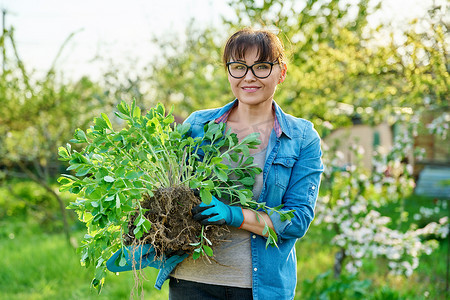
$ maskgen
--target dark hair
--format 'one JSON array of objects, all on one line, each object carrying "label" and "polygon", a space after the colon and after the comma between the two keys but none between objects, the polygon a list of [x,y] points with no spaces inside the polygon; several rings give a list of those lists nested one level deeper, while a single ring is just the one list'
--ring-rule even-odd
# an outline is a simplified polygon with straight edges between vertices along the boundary
[{"label": "dark hair", "polygon": [[281,64],[285,62],[285,53],[283,44],[277,35],[267,30],[255,30],[250,28],[246,28],[238,31],[229,38],[225,46],[223,56],[223,61],[224,65],[232,59],[238,59],[243,58],[247,49],[254,47],[257,49],[258,61],[268,61],[272,62],[277,61]]}]

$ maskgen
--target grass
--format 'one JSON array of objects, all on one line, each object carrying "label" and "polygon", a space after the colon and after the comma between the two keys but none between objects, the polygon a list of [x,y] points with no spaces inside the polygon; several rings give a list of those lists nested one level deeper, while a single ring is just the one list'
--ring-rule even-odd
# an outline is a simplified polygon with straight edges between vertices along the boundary
[{"label": "grass", "polygon": [[[81,266],[75,249],[67,244],[64,234],[59,229],[62,225],[46,225],[32,216],[28,218],[4,214],[0,221],[0,247],[2,255],[0,257],[0,284],[1,298],[14,300],[55,299],[129,299],[133,284],[133,274],[129,272],[122,273],[118,276],[109,272],[101,294],[89,286],[93,275],[93,269],[87,269]],[[361,298],[347,298],[351,299],[447,299],[446,286],[446,267],[448,252],[448,240],[440,241],[440,247],[430,255],[421,257],[419,267],[410,278],[389,276],[385,261],[381,259],[373,260],[369,259],[365,260],[363,267],[355,280],[360,281],[368,279],[371,283],[368,289],[369,296]],[[304,295],[310,281],[333,268],[335,250],[330,244],[333,233],[312,225],[307,235],[297,243],[298,271],[298,279],[296,299],[317,299]],[[421,228],[423,221],[414,221],[412,217],[421,206],[432,207],[443,204],[432,199],[411,196],[405,200],[405,209],[410,216],[409,221],[400,226],[406,228],[412,223],[417,223]],[[147,280],[144,285],[144,299],[168,299],[168,284],[167,281],[160,292],[153,287],[157,273],[156,269],[146,268],[144,273]],[[398,205],[394,204],[385,208],[385,213],[392,217],[395,225]],[[73,237],[79,241],[84,233],[77,223],[73,223]],[[336,283],[332,276],[323,276],[328,286]],[[445,209],[438,212],[438,218],[449,214]],[[338,283],[339,288],[348,288],[348,282]],[[51,220],[60,224],[56,212]],[[0,211],[8,206],[0,201]],[[330,297],[325,299],[347,299]]]},{"label": "grass", "polygon": [[[0,247],[2,251],[0,274],[0,287],[3,299],[22,300],[55,299],[126,299],[130,297],[133,280],[131,272],[121,273],[119,276],[109,273],[104,287],[100,295],[89,285],[93,270],[82,267],[79,263],[79,257],[74,248],[67,246],[64,234],[46,234],[38,230],[33,234],[17,234],[13,239],[4,237],[0,239]],[[418,270],[410,278],[386,276],[387,272],[382,260],[372,261],[367,261],[360,275],[360,279],[371,279],[373,291],[382,287],[397,291],[408,299],[445,299],[445,274],[447,247],[447,242],[442,242],[441,247],[430,255],[423,257]],[[301,292],[305,280],[310,280],[332,268],[334,259],[334,250],[323,239],[313,227],[307,236],[297,244],[298,268],[298,274],[297,299],[302,299]],[[168,299],[167,281],[161,291],[152,288],[158,271],[147,267],[144,272],[148,280],[144,286],[145,299]]]},{"label": "grass", "polygon": [[[1,238],[0,245],[2,251],[0,275],[0,289],[2,293],[2,299],[20,300],[57,299],[129,299],[133,283],[132,272],[121,273],[118,277],[110,272],[104,287],[99,296],[96,290],[90,287],[93,269],[86,269],[79,264],[79,256],[73,247],[68,246],[64,234],[49,234],[38,233],[33,235],[19,235],[11,239]],[[148,280],[145,285],[144,290],[145,299],[168,299],[167,282],[161,291],[155,290],[153,286],[158,270],[148,268],[143,272]]]}]

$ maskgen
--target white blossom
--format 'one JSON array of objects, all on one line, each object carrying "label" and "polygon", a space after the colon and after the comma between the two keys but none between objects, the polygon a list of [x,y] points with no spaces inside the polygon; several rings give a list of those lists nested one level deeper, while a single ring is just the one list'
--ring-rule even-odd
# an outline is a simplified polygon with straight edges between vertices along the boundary
[{"label": "white blossom", "polygon": [[[442,238],[448,236],[449,232],[448,217],[442,218],[437,222],[433,222],[421,228],[411,228],[404,232],[392,229],[388,227],[392,220],[378,211],[379,207],[389,202],[395,202],[405,197],[411,191],[415,184],[411,174],[412,166],[403,162],[408,153],[412,153],[413,141],[411,131],[406,130],[395,138],[393,147],[389,153],[375,153],[373,160],[373,172],[369,174],[355,162],[351,165],[347,165],[344,171],[337,163],[345,160],[342,152],[334,153],[334,157],[328,160],[333,163],[326,171],[328,177],[334,172],[338,172],[333,183],[333,195],[329,194],[319,198],[316,207],[316,219],[314,224],[326,223],[327,230],[338,230],[332,240],[332,244],[344,250],[347,256],[344,262],[345,267],[348,272],[357,272],[362,265],[362,259],[369,258],[385,257],[388,261],[388,265],[391,274],[410,276],[419,265],[419,259],[421,255],[431,253],[438,245],[437,241],[423,239],[431,234]],[[413,219],[418,221],[424,218],[434,218],[436,214],[440,213],[442,208],[446,209],[448,202],[444,202],[432,208],[421,208],[419,212],[413,215]],[[359,146],[354,144],[350,147],[357,157],[363,153]],[[361,182],[368,188],[360,190]]]},{"label": "white blossom", "polygon": [[347,271],[351,274],[355,274],[358,270],[358,268],[352,263],[354,262],[351,262],[347,263],[345,267]]}]

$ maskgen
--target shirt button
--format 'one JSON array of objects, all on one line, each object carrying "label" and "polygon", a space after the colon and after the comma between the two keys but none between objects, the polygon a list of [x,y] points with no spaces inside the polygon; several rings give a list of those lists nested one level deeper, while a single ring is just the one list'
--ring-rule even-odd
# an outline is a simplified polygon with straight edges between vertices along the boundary
[{"label": "shirt button", "polygon": [[255,273],[257,270],[257,268],[254,268]]},{"label": "shirt button", "polygon": [[256,235],[252,235],[252,238],[255,239],[256,237]]},{"label": "shirt button", "polygon": [[315,190],[316,187],[314,186],[310,187],[313,189],[311,190]]}]

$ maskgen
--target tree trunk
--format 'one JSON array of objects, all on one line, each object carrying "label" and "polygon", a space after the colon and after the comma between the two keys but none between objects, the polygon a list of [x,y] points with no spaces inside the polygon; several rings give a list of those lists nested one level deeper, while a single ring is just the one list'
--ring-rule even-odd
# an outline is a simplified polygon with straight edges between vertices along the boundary
[{"label": "tree trunk", "polygon": [[344,248],[341,248],[335,255],[335,260],[333,268],[334,274],[334,278],[339,278],[342,271],[342,268],[343,262],[346,257]]},{"label": "tree trunk", "polygon": [[18,164],[21,169],[28,177],[29,178],[40,185],[44,188],[55,197],[58,202],[63,222],[63,226],[67,241],[68,244],[71,245],[70,238],[70,233],[65,206],[63,201],[59,195],[48,185],[46,181],[37,176],[25,166],[22,162],[18,162]]}]

